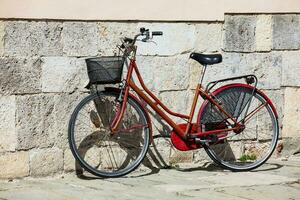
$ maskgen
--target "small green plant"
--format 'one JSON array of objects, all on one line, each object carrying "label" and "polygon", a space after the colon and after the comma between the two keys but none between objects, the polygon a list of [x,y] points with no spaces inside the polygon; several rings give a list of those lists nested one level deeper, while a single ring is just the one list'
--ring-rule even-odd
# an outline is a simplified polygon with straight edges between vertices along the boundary
[{"label": "small green plant", "polygon": [[244,154],[238,159],[243,162],[250,160],[256,160],[256,158],[257,158],[255,154]]}]

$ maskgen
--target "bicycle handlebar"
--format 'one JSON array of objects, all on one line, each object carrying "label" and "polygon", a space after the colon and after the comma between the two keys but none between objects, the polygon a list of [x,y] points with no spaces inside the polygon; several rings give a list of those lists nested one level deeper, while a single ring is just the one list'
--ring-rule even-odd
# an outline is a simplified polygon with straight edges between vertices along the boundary
[{"label": "bicycle handlebar", "polygon": [[137,38],[141,36],[145,36],[144,38],[139,41],[146,42],[152,39],[154,35],[155,36],[162,36],[163,34],[163,32],[161,31],[154,31],[150,32],[149,29],[141,28],[140,29],[140,33],[136,35],[135,35],[134,39],[128,38],[127,37],[123,38],[123,42],[121,46],[119,47],[127,49],[131,49],[134,45],[137,40]]},{"label": "bicycle handlebar", "polygon": [[149,29],[141,28],[140,29],[140,33],[136,35],[135,35],[134,39],[129,38],[125,37],[124,40],[124,42],[127,42],[132,44],[133,45],[134,45],[136,41],[139,36],[144,36],[146,37],[141,40],[141,41],[145,42],[151,39],[152,39],[153,36],[162,36],[163,34],[163,32],[161,31],[154,31],[150,32]]}]

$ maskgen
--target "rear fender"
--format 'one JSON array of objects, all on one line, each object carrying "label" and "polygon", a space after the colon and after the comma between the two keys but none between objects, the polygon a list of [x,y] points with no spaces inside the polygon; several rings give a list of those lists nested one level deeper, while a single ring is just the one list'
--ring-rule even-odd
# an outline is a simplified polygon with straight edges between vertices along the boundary
[{"label": "rear fender", "polygon": [[[235,87],[243,87],[253,89],[258,93],[264,98],[265,98],[267,102],[270,106],[276,117],[277,118],[278,118],[278,114],[274,105],[270,99],[260,90],[252,86],[247,84],[235,83],[233,84],[231,84],[225,85],[221,87],[216,89],[216,90],[212,92],[213,95],[217,95],[220,92],[226,89],[232,88]],[[197,120],[197,124],[200,124],[201,119],[201,115],[205,107],[208,102],[206,99],[202,104],[199,110]]]}]

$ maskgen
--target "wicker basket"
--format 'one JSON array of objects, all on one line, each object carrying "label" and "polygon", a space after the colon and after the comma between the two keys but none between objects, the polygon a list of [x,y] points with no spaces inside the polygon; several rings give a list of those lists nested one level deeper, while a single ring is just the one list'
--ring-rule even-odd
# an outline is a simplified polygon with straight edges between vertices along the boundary
[{"label": "wicker basket", "polygon": [[120,83],[122,79],[122,74],[124,62],[125,61],[124,57],[118,56],[109,56],[105,57],[101,57],[93,58],[86,59],[87,68],[88,74],[90,81],[91,84],[111,84]]}]

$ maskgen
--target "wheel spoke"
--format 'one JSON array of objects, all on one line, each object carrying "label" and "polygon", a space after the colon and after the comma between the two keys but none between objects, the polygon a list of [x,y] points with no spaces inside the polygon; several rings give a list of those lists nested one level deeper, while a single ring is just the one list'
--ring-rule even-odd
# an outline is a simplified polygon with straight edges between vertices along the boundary
[{"label": "wheel spoke", "polygon": [[[276,119],[272,109],[263,96],[255,92],[250,102],[249,98],[252,96],[253,89],[240,86],[232,86],[221,91],[215,95],[225,110],[233,116],[237,114],[236,120],[241,123],[245,119],[244,123],[245,127],[239,132],[227,132],[226,138],[216,143],[212,143],[206,150],[210,157],[217,161],[224,167],[234,170],[249,170],[257,167],[266,161],[266,160],[273,151],[278,137],[278,120]],[[225,118],[220,119],[220,115],[215,115],[215,113],[211,113],[212,109],[211,110],[212,105],[208,103],[201,114],[201,124],[205,125],[213,124],[217,124],[217,122],[222,122]],[[211,130],[218,130],[217,126],[213,127],[207,126]],[[252,111],[246,114],[246,110]],[[245,109],[244,108],[249,106],[249,108]],[[230,125],[226,124],[227,128]]]},{"label": "wheel spoke", "polygon": [[[100,100],[98,95],[91,95],[82,101],[85,102],[78,105],[74,112],[76,115],[71,118],[70,123],[72,126],[70,130],[72,131],[70,141],[76,144],[70,147],[76,152],[81,151],[77,159],[87,171],[99,176],[120,176],[128,173],[138,165],[146,154],[150,140],[149,128],[147,119],[141,106],[129,97],[125,112],[123,118],[120,123],[117,133],[111,134],[110,129],[110,123],[116,111],[118,93],[103,93]],[[92,117],[96,115],[91,115],[92,110],[96,113],[97,117]],[[98,154],[93,154],[96,149],[98,149]],[[96,119],[97,126],[95,123]]]},{"label": "wheel spoke", "polygon": [[255,109],[248,114],[245,118],[245,123],[250,119],[251,119],[252,116],[260,110],[267,105],[267,102],[265,102],[263,103]]}]

